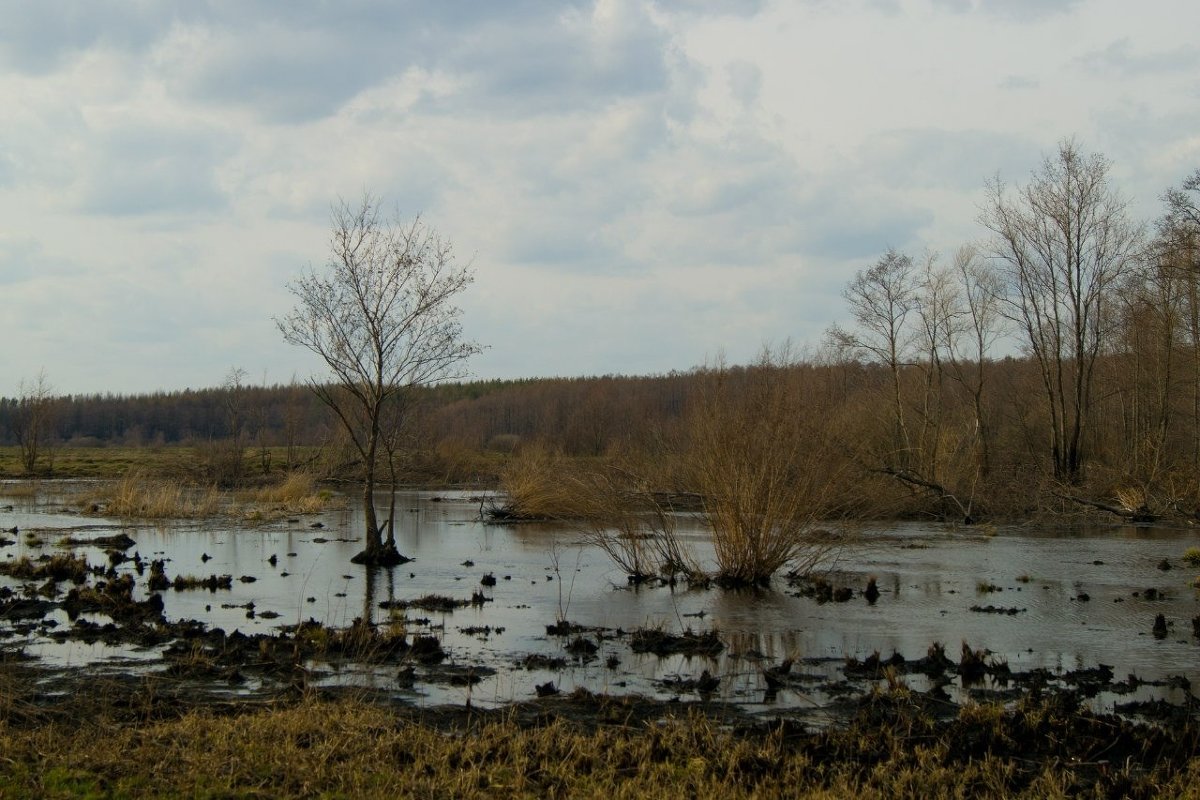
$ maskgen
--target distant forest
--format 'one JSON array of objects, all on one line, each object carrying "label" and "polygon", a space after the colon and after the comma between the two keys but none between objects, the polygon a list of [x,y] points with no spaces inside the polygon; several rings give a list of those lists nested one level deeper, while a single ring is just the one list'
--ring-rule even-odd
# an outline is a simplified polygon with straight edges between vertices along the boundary
[{"label": "distant forest", "polygon": [[[640,440],[679,416],[692,379],[688,373],[656,377],[611,377],[463,382],[411,390],[415,402],[410,434],[415,447],[433,449],[450,444],[475,450],[511,451],[519,442],[546,442],[572,455],[601,455],[618,441]],[[49,440],[72,447],[186,445],[225,440],[239,434],[249,446],[323,445],[338,435],[337,421],[307,385],[289,385],[228,387],[134,395],[71,395],[55,398]],[[13,398],[0,398],[0,443],[17,445],[20,402]]]},{"label": "distant forest", "polygon": [[[614,376],[447,383],[404,390],[402,454],[406,476],[454,481],[507,478],[510,493],[525,461],[525,485],[542,488],[566,477],[560,457],[612,465],[628,490],[694,494],[709,481],[720,492],[740,491],[728,468],[740,459],[754,481],[776,469],[795,485],[818,475],[820,506],[840,513],[927,514],[966,520],[1038,512],[1102,511],[1137,521],[1170,515],[1200,521],[1200,169],[1164,194],[1164,214],[1151,226],[1129,218],[1126,200],[1108,183],[1108,161],[1067,140],[1023,188],[991,183],[981,222],[989,238],[945,256],[887,251],[845,285],[848,323],[830,327],[820,347],[802,355],[780,344],[749,365],[717,365],[654,377]],[[341,425],[308,386],[248,386],[237,369],[223,388],[128,396],[106,395],[54,397],[44,375],[20,399],[0,399],[0,438],[21,448],[26,474],[38,473],[39,447],[192,446],[202,450],[220,442],[240,465],[248,448],[287,447],[283,465],[296,465],[296,447],[320,447],[326,469],[345,473],[356,468],[341,442]]]}]

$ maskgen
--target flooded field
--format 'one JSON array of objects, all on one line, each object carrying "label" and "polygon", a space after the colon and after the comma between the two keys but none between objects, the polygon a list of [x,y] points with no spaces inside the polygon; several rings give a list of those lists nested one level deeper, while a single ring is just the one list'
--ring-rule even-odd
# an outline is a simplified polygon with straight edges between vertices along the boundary
[{"label": "flooded field", "polygon": [[[84,671],[97,676],[178,671],[179,653],[210,648],[215,628],[225,637],[297,636],[310,620],[327,629],[347,629],[358,619],[439,645],[441,656],[423,660],[411,652],[365,657],[303,656],[302,672],[307,685],[365,687],[417,705],[500,705],[579,688],[596,693],[729,703],[750,714],[820,718],[879,683],[896,680],[953,704],[978,693],[1002,697],[1008,686],[1051,685],[1078,689],[1100,710],[1128,711],[1161,700],[1191,712],[1191,685],[1200,679],[1200,641],[1192,633],[1200,602],[1183,552],[1200,541],[1193,528],[1111,526],[1068,530],[1033,526],[955,528],[907,523],[862,529],[857,545],[841,552],[825,577],[838,600],[827,599],[819,586],[778,578],[771,590],[741,591],[661,585],[631,586],[607,558],[565,525],[485,525],[477,492],[405,492],[398,502],[397,545],[413,561],[390,570],[369,571],[349,561],[361,549],[362,515],[352,499],[336,511],[266,523],[218,521],[133,524],[77,512],[78,486],[46,484],[32,496],[0,483],[0,561],[63,553],[67,536],[81,543],[69,548],[99,569],[89,582],[134,576],[134,601],[149,599],[149,564],[161,559],[166,579],[228,577],[227,588],[161,589],[161,615],[173,628],[141,622],[138,636],[119,636],[101,611],[67,612],[68,582],[41,592],[19,579],[0,577],[6,599],[0,614],[0,647],[8,657],[23,653],[51,672]],[[236,695],[255,692],[277,678],[247,669],[186,673],[202,690]],[[685,539],[705,558],[712,552],[707,532],[696,518],[679,520]],[[134,541],[120,556],[86,541],[123,533]],[[432,594],[462,604],[452,609],[411,604]],[[984,657],[973,671],[961,654],[965,644]],[[880,593],[873,603],[863,592],[872,576]],[[698,654],[672,652],[691,643]]]}]

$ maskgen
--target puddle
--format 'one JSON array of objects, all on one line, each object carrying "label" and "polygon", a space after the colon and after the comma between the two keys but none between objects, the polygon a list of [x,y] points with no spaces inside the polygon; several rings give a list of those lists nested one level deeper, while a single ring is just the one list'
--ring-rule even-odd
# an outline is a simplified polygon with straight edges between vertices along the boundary
[{"label": "puddle", "polygon": [[[854,591],[849,601],[819,603],[778,578],[772,591],[689,590],[685,587],[631,586],[601,551],[583,544],[578,533],[562,525],[485,526],[479,519],[480,502],[467,492],[405,492],[398,498],[397,545],[413,561],[393,569],[369,571],[349,561],[361,548],[363,517],[354,500],[338,511],[269,523],[196,522],[130,525],[66,511],[80,487],[44,484],[38,497],[6,497],[1,483],[0,528],[10,530],[0,560],[58,552],[58,540],[125,533],[136,542],[125,553],[165,561],[166,578],[231,576],[231,589],[162,591],[164,617],[255,635],[311,620],[342,629],[358,618],[403,624],[409,635],[433,634],[448,656],[437,668],[415,667],[415,680],[398,679],[398,667],[326,660],[308,663],[317,686],[358,686],[387,691],[417,704],[499,705],[531,698],[550,681],[557,689],[697,699],[696,683],[706,671],[716,685],[702,695],[765,713],[818,711],[838,701],[845,660],[900,654],[910,661],[924,656],[932,642],[941,642],[955,663],[964,641],[1015,671],[1046,670],[1051,676],[1109,664],[1118,683],[1131,674],[1162,686],[1137,689],[1136,700],[1187,700],[1180,680],[1200,682],[1199,640],[1192,636],[1192,620],[1200,611],[1192,571],[1180,559],[1198,536],[1189,528],[1111,526],[1066,530],[1028,525],[987,529],[906,524],[863,530],[860,545],[841,554],[828,580]],[[58,609],[43,620],[0,619],[0,649],[21,651],[54,668],[131,671],[163,669],[162,646],[133,647],[62,638],[72,622]],[[628,632],[645,626],[675,633],[717,631],[725,648],[714,657],[632,653]],[[467,602],[478,592],[487,600],[452,611],[389,611],[382,607],[436,594]],[[682,535],[703,558],[712,558],[708,535],[697,519],[681,518]],[[764,671],[790,657],[797,665],[783,688],[769,686]],[[1093,703],[1107,712],[1135,695],[1099,692]],[[579,634],[549,636],[546,628],[562,618],[587,628]],[[94,566],[108,563],[102,547],[75,547]],[[874,575],[881,596],[871,605],[861,592]],[[904,675],[899,679],[920,692],[930,687],[921,675]],[[1151,630],[1158,613],[1168,621],[1167,637],[1156,639]],[[958,701],[970,694],[956,677],[946,691]],[[145,599],[148,570],[136,580],[135,600]],[[19,590],[22,582],[3,577],[0,584]],[[116,572],[136,574],[128,561]]]}]

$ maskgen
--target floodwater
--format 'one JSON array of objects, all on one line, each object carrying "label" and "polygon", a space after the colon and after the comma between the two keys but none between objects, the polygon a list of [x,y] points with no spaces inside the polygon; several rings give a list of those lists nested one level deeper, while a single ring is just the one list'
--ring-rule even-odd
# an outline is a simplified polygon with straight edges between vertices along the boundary
[{"label": "floodwater", "polygon": [[[137,542],[126,553],[166,560],[167,577],[232,575],[231,590],[164,591],[165,615],[169,620],[194,619],[229,632],[263,633],[311,619],[340,628],[365,615],[379,624],[397,618],[379,604],[436,594],[466,601],[479,590],[488,601],[446,613],[409,609],[402,617],[409,632],[436,634],[451,663],[496,670],[471,687],[421,681],[398,686],[395,665],[325,664],[314,670],[317,685],[357,685],[390,691],[415,704],[463,703],[498,705],[532,698],[538,685],[667,699],[690,693],[677,682],[708,672],[721,680],[714,697],[763,713],[821,709],[832,697],[819,680],[836,681],[845,659],[897,653],[914,660],[939,641],[955,661],[963,641],[1020,671],[1043,667],[1054,674],[1109,664],[1119,680],[1132,673],[1147,682],[1177,676],[1200,682],[1200,641],[1192,634],[1192,619],[1200,613],[1200,596],[1192,585],[1200,569],[1186,566],[1181,556],[1200,540],[1195,528],[1114,526],[1067,529],[1032,525],[969,528],[907,523],[865,527],[828,567],[831,582],[855,589],[850,601],[818,603],[778,579],[771,590],[739,591],[660,586],[632,587],[601,551],[583,543],[579,533],[563,525],[488,525],[481,521],[479,493],[410,491],[398,497],[397,545],[413,561],[390,570],[369,571],[349,561],[361,548],[363,514],[352,498],[339,510],[269,523],[177,522],[159,525],[83,516],[66,510],[73,487],[45,485],[36,496],[10,496],[16,485],[0,483],[0,528],[20,530],[0,552],[0,560],[56,552],[64,535],[81,538],[125,532]],[[17,628],[0,618],[0,649],[22,649],[51,668],[120,672],[161,669],[161,651],[55,639],[51,634],[72,624],[61,610],[51,612],[51,626]],[[674,633],[717,631],[726,648],[715,658],[634,654],[625,633],[648,626]],[[789,657],[802,661],[814,685],[765,693],[763,670]],[[564,649],[572,637],[548,636],[546,626],[562,619],[593,629],[583,636],[599,646],[593,658],[575,658]],[[681,517],[680,532],[702,558],[711,558],[710,536],[698,518]],[[527,670],[529,655],[564,658],[563,664]],[[882,595],[871,605],[860,592],[874,575]],[[103,549],[77,547],[94,565],[106,563]],[[1151,634],[1157,613],[1171,624],[1164,639]],[[1162,688],[1157,696],[1178,701],[1181,690]],[[486,574],[495,577],[495,586],[480,585]],[[1016,613],[986,613],[985,606]],[[20,583],[0,576],[0,586]]]}]

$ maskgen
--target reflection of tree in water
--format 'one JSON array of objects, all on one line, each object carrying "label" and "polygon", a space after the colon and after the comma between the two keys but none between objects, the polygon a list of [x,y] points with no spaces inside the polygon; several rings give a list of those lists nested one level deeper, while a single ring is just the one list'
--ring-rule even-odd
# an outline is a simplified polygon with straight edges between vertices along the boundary
[{"label": "reflection of tree in water", "polygon": [[374,608],[378,605],[375,601],[376,585],[381,573],[386,587],[386,600],[390,606],[395,597],[395,567],[367,567],[365,571],[365,582],[363,608],[361,619],[365,624],[374,625]]}]

